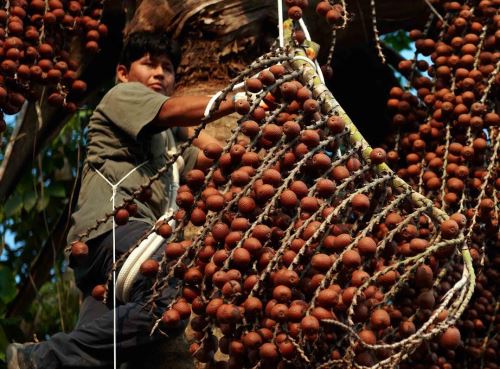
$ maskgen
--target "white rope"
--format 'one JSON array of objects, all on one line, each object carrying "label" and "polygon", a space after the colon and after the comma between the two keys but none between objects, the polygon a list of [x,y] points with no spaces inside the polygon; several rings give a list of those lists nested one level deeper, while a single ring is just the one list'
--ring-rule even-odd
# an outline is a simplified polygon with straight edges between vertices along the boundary
[{"label": "white rope", "polygon": [[[114,267],[116,260],[116,229],[115,219],[113,216],[112,221],[112,228],[113,250],[113,275],[112,273],[113,281],[113,346],[113,365],[114,369],[118,368],[117,367],[117,331],[116,327],[117,323],[116,306],[116,271]],[[112,209],[114,212],[115,206],[115,199],[117,191],[118,186],[129,176],[135,171],[147,163],[147,160],[138,166],[134,168],[125,175],[120,181],[113,185],[98,169],[92,168],[112,187],[112,195],[110,200],[112,203]]]},{"label": "white rope", "polygon": [[[303,19],[301,19],[303,18],[299,19],[299,23],[304,33],[306,40],[311,41],[311,37],[306,25]],[[318,75],[322,83],[325,84],[325,82],[323,74],[320,65],[316,58],[315,63],[315,68]]]},{"label": "white rope", "polygon": [[[128,301],[131,288],[140,273],[140,266],[143,262],[151,257],[161,246],[164,242],[164,238],[154,232],[154,226],[150,235],[136,247],[127,258],[122,266],[118,275],[116,283],[117,299],[124,303]],[[165,220],[171,217],[177,209],[175,201],[180,180],[179,159],[182,161],[182,156],[179,156],[172,166],[169,172],[171,177],[167,191],[167,202],[163,215],[157,220]],[[170,129],[164,132],[166,135],[166,141],[168,146],[167,153],[173,157],[177,152],[174,135]],[[173,229],[175,226],[175,219],[170,219],[169,224]]]},{"label": "white rope", "polygon": [[277,0],[278,11],[279,29],[279,42],[280,48],[283,48],[284,46],[284,35],[283,26],[284,22],[283,17],[283,7],[282,0]]},{"label": "white rope", "polygon": [[316,65],[313,60],[310,59],[304,56],[303,56],[298,55],[293,57],[293,60],[300,60],[304,61],[308,63],[316,70]]},{"label": "white rope", "polygon": [[[222,91],[218,91],[218,92],[211,96],[211,98],[205,108],[204,113],[204,118],[208,117],[211,109],[217,99],[222,93]],[[244,82],[241,82],[232,87],[232,91],[235,91],[244,88],[245,85]],[[258,76],[258,74],[257,74],[252,77],[254,78]]]}]

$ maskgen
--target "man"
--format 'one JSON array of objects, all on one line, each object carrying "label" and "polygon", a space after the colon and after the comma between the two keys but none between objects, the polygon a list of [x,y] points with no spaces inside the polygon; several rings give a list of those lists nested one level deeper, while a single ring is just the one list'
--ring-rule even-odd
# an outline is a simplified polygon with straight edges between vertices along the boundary
[{"label": "man", "polygon": [[[210,96],[199,96],[167,97],[173,93],[175,78],[174,72],[178,54],[174,44],[164,35],[141,32],[130,35],[124,47],[116,73],[119,83],[106,94],[94,112],[89,122],[87,156],[83,170],[82,183],[76,212],[72,216],[74,222],[67,239],[71,243],[112,209],[110,198],[113,192],[110,184],[119,184],[115,196],[116,204],[121,204],[123,198],[127,197],[165,164],[167,139],[162,132],[170,129],[176,130],[177,135],[187,137],[190,133],[187,128],[199,124],[209,100]],[[74,267],[77,284],[84,294],[77,328],[69,333],[58,333],[45,342],[34,344],[11,344],[7,351],[8,369],[42,368],[47,369],[85,367],[113,367],[113,309],[92,297],[91,292],[96,285],[105,283],[112,267],[113,233],[111,218],[84,240],[90,249],[87,260],[78,266],[73,259],[69,264]],[[141,349],[160,339],[159,335],[150,336],[154,316],[143,306],[150,294],[149,284],[142,276],[132,287],[129,302],[116,306],[117,326],[117,355],[119,363],[125,361]],[[166,197],[171,176],[167,173],[152,185],[152,196],[146,201],[137,201],[137,214],[124,226],[116,228],[116,251],[117,257],[129,249],[155,222],[167,205]],[[200,150],[190,147],[183,156],[183,174],[194,167],[205,167],[211,163]],[[167,289],[157,302],[158,308],[154,313],[159,314],[173,298],[173,289]],[[232,113],[234,109],[232,101],[223,101],[213,118]],[[194,143],[201,148],[216,139],[202,133]]]}]

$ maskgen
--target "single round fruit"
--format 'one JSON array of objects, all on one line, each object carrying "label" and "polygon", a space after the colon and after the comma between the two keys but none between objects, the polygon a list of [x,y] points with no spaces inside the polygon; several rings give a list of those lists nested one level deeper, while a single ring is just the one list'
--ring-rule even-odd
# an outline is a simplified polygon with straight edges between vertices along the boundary
[{"label": "single round fruit", "polygon": [[158,272],[159,268],[159,262],[153,259],[148,259],[143,262],[140,267],[140,273],[146,277],[148,278],[152,278],[156,276]]},{"label": "single round fruit", "polygon": [[377,309],[372,312],[370,320],[372,326],[376,329],[384,329],[390,326],[391,322],[390,317],[386,310],[381,309]]},{"label": "single round fruit", "polygon": [[461,339],[460,331],[455,327],[449,327],[441,336],[439,340],[440,345],[444,348],[449,350],[453,350],[459,346]]}]

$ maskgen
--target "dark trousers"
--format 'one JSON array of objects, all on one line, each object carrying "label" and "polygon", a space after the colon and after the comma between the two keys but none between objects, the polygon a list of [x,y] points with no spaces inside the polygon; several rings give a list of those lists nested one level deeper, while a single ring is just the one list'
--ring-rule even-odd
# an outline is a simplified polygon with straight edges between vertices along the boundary
[{"label": "dark trousers", "polygon": [[[31,357],[37,368],[49,369],[64,368],[109,368],[113,366],[113,309],[92,297],[91,292],[94,285],[104,283],[112,267],[112,232],[109,232],[89,242],[89,255],[87,264],[80,267],[75,267],[75,276],[77,284],[82,291],[84,296],[76,329],[69,333],[60,333],[53,335],[50,339],[35,346]],[[117,327],[117,362],[125,362],[145,348],[159,341],[165,337],[157,333],[149,336],[154,320],[149,307],[145,307],[145,303],[150,295],[151,281],[142,276],[133,285],[128,303],[116,305]],[[126,251],[151,227],[147,224],[139,221],[133,221],[116,229],[116,251],[117,257]],[[157,302],[158,309],[154,312],[159,315],[171,301],[175,293],[174,288],[167,288]],[[176,332],[171,332],[174,336],[181,334],[182,330],[180,327]],[[159,261],[161,250],[155,256]],[[109,299],[112,305],[112,295],[110,290]]]}]

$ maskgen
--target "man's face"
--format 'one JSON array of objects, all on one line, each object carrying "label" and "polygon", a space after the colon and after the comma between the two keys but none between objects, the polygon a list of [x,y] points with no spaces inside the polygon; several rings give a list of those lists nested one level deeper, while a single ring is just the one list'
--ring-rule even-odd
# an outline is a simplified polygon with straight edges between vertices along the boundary
[{"label": "man's face", "polygon": [[165,95],[171,95],[174,89],[175,79],[174,67],[170,59],[166,56],[152,57],[148,54],[130,64],[130,68],[128,69],[123,65],[118,65],[117,70],[117,76],[120,82],[139,82],[159,93]]}]

